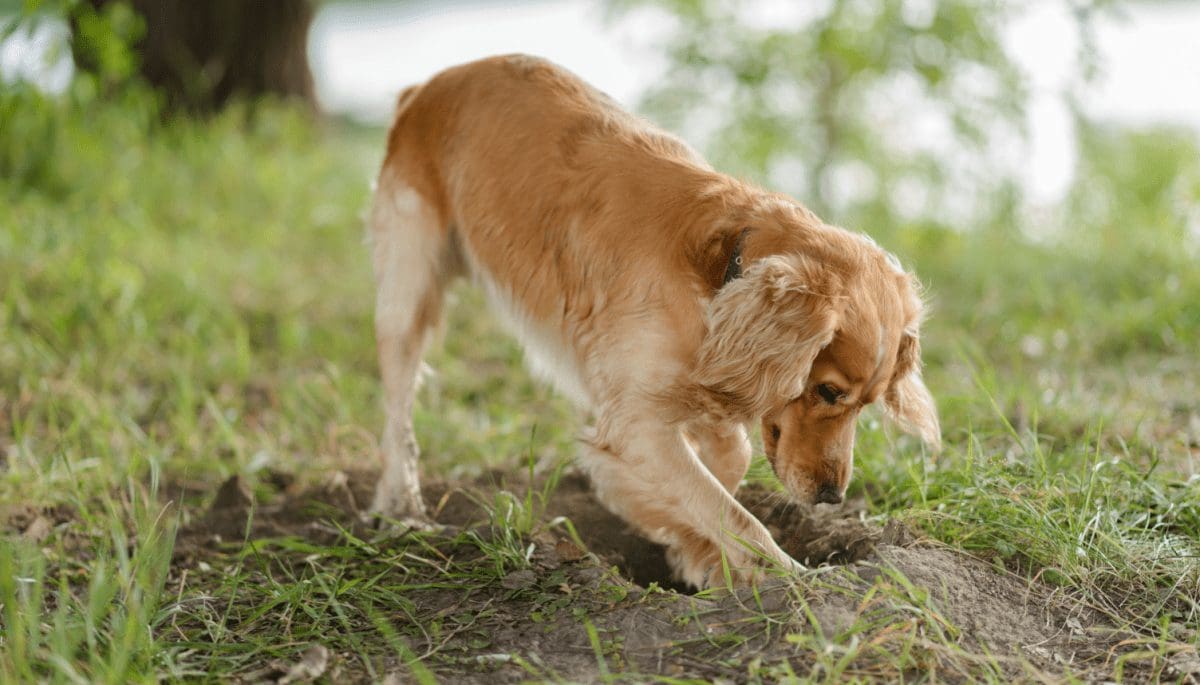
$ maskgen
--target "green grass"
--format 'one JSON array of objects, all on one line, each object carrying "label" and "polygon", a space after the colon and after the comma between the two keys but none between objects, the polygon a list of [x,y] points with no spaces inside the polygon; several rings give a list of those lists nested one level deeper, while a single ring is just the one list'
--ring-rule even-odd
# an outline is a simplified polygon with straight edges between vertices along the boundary
[{"label": "green grass", "polygon": [[[562,571],[539,572],[533,587],[504,588],[505,579],[532,566],[545,490],[497,495],[490,526],[447,538],[373,536],[348,529],[327,545],[288,535],[224,542],[207,556],[172,566],[176,530],[197,522],[217,485],[234,473],[248,479],[266,503],[279,496],[268,481],[279,472],[316,484],[337,470],[373,467],[381,415],[371,325],[372,291],[361,221],[383,133],[332,123],[317,125],[281,108],[233,111],[209,122],[158,123],[134,102],[122,107],[19,102],[10,94],[0,105],[0,491],[7,529],[0,545],[0,681],[110,682],[225,678],[265,672],[319,642],[337,653],[344,673],[380,678],[396,669],[423,682],[489,653],[491,622],[585,621],[598,675],[612,681],[646,677],[626,670],[602,611],[628,601],[617,581],[581,585]],[[1195,648],[1200,614],[1199,392],[1200,282],[1195,246],[1173,232],[1172,217],[1143,212],[1142,239],[1113,243],[1118,228],[1078,226],[1059,238],[1031,240],[1012,230],[958,231],[935,226],[869,227],[922,276],[935,306],[924,336],[928,382],[940,402],[947,449],[936,461],[873,415],[861,425],[853,494],[866,496],[871,517],[898,518],[944,544],[980,556],[1105,614],[1132,635],[1108,671],[1138,667],[1168,678],[1167,657]],[[427,475],[451,480],[568,457],[581,416],[521,371],[519,351],[486,316],[476,291],[459,288],[416,415]],[[908,619],[869,616],[840,634],[790,628],[767,612],[704,647],[713,651],[781,630],[799,658],[718,665],[741,678],[771,681],[792,671],[814,680],[884,677],[939,663],[981,679],[1004,680],[1003,657],[967,653],[924,591],[886,572],[859,599],[908,607]],[[511,655],[531,679],[565,677],[530,654]],[[52,524],[42,539],[26,539],[23,524],[39,514]],[[652,588],[636,607],[683,601]],[[760,458],[751,477],[771,480]]]},{"label": "green grass", "polygon": [[163,647],[156,630],[160,621],[176,523],[172,510],[159,502],[154,481],[148,489],[132,482],[127,487],[93,504],[78,503],[71,533],[55,535],[43,546],[21,538],[0,540],[0,603],[4,638],[0,646],[0,679],[4,682],[32,682],[46,679],[69,682],[127,682],[147,679],[156,669]]}]

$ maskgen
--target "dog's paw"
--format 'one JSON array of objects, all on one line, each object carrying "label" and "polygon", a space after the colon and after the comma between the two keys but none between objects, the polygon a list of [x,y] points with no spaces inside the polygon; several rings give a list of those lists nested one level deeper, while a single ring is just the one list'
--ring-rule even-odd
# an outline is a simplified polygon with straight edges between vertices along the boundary
[{"label": "dog's paw", "polygon": [[433,532],[441,528],[430,518],[419,498],[414,501],[408,498],[398,497],[382,492],[377,492],[371,508],[363,517],[376,530],[392,530],[402,532]]},{"label": "dog's paw", "polygon": [[401,535],[413,532],[435,533],[440,531],[445,527],[428,517],[424,512],[417,515],[403,515],[397,516],[371,511],[362,516],[363,522],[373,530]]},{"label": "dog's paw", "polygon": [[707,589],[720,588],[739,588],[759,585],[769,580],[782,577],[793,578],[806,568],[803,565],[792,560],[785,564],[780,564],[760,559],[742,566],[731,566],[727,564],[718,564],[708,569],[703,587]]},{"label": "dog's paw", "polygon": [[426,517],[409,516],[398,518],[375,515],[369,521],[370,525],[377,531],[392,533],[403,535],[410,533],[437,533],[443,530],[444,526]]},{"label": "dog's paw", "polygon": [[688,548],[672,547],[667,550],[667,560],[679,580],[699,589],[707,589],[751,586],[773,577],[796,575],[806,570],[804,565],[780,551],[778,558],[765,558],[751,555],[742,550],[722,555],[715,544],[708,543],[703,545],[692,545]]},{"label": "dog's paw", "polygon": [[675,579],[695,588],[702,589],[709,587],[709,577],[715,561],[719,560],[715,545],[709,545],[701,551],[698,545],[692,544],[688,549],[678,546],[669,546],[666,551],[666,559]]}]

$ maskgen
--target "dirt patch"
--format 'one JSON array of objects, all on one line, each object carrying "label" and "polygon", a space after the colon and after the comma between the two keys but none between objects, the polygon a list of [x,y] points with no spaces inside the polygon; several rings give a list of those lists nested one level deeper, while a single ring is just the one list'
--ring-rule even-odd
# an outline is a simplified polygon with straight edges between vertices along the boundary
[{"label": "dirt patch", "polygon": [[[865,521],[860,506],[800,508],[762,488],[745,488],[738,498],[768,526],[787,551],[816,570],[796,582],[770,581],[754,591],[693,596],[673,582],[662,548],[641,538],[596,501],[582,475],[565,474],[544,503],[521,480],[493,472],[469,485],[432,483],[425,488],[428,507],[445,531],[424,541],[447,540],[438,553],[449,564],[480,556],[480,549],[449,540],[466,529],[479,531],[480,541],[495,533],[485,525],[502,489],[542,510],[541,521],[569,517],[587,552],[571,542],[564,526],[542,526],[527,549],[528,567],[509,572],[491,583],[459,587],[432,579],[408,595],[414,623],[446,621],[446,617],[471,616],[461,635],[435,636],[416,624],[411,647],[438,676],[462,682],[513,682],[533,677],[592,682],[608,667],[644,674],[744,680],[751,662],[783,664],[797,673],[891,679],[929,676],[965,681],[982,677],[1040,678],[1061,673],[1069,665],[1075,674],[1110,674],[1112,648],[1121,638],[1097,614],[1060,598],[1053,589],[1015,576],[999,566],[919,540],[898,524],[881,528]],[[358,516],[374,483],[370,474],[337,474],[319,487],[303,489],[281,477],[274,497],[259,503],[244,483],[234,480],[223,485],[208,513],[180,533],[176,554],[181,566],[244,538],[290,537],[330,545],[349,531],[364,538],[381,537]],[[928,673],[879,671],[868,650],[843,673],[822,672],[821,645],[870,640],[879,654],[915,649]],[[378,546],[403,544],[404,534],[389,533]],[[398,674],[408,673],[403,662],[383,659]],[[348,666],[340,677],[367,677]]]},{"label": "dirt patch", "polygon": [[78,513],[71,507],[64,505],[48,507],[36,507],[25,504],[0,505],[0,534],[13,537],[39,546],[53,536],[62,549],[76,555],[79,560],[87,560],[90,556],[85,537],[80,532],[77,525]]},{"label": "dirt patch", "polygon": [[[278,493],[268,501],[256,501],[248,484],[236,477],[227,480],[219,489],[204,517],[181,532],[179,550],[184,553],[199,545],[218,545],[242,539],[296,535],[324,544],[340,536],[339,526],[368,536],[373,533],[360,517],[372,495],[374,474],[336,472],[324,482],[312,488],[297,488],[294,480],[282,474],[270,474],[266,480]],[[563,475],[544,502],[540,496],[541,483],[534,486],[532,500],[546,522],[561,517],[569,519],[589,552],[640,587],[654,585],[679,591],[689,590],[673,578],[665,556],[665,548],[641,537],[632,527],[608,511],[595,497],[585,476],[574,472]],[[738,491],[739,500],[764,523],[784,550],[807,565],[846,564],[867,557],[884,532],[862,522],[862,501],[852,501],[841,507],[803,507],[790,502],[776,492],[753,486]],[[509,491],[523,501],[530,489],[526,478],[495,470],[469,483],[430,482],[422,490],[433,521],[456,530],[487,523],[498,491]]]},{"label": "dirt patch", "polygon": [[[862,502],[851,502],[843,508],[824,507],[806,508],[789,502],[778,493],[759,487],[747,487],[738,492],[738,499],[767,526],[784,550],[807,565],[830,563],[843,564],[865,558],[883,532],[861,522]],[[686,587],[675,581],[666,561],[665,548],[644,539],[629,525],[602,506],[592,493],[589,482],[583,474],[569,473],[562,477],[543,506],[545,519],[568,518],[589,550],[605,564],[617,567],[627,579],[644,588],[655,582],[661,587],[687,592]],[[462,528],[487,521],[494,491],[506,487],[519,494],[529,490],[524,480],[505,483],[505,474],[493,473],[470,486],[454,485],[442,482],[427,485],[424,491],[428,506],[437,522]]]}]

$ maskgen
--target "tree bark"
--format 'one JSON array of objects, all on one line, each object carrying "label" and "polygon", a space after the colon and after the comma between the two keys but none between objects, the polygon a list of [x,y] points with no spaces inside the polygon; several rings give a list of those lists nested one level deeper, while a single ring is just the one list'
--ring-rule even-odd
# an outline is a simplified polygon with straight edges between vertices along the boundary
[{"label": "tree bark", "polygon": [[[311,0],[131,0],[130,5],[144,19],[144,34],[134,47],[140,60],[139,73],[151,86],[163,93],[170,108],[204,112],[219,110],[235,98],[251,99],[269,95],[298,100],[315,109],[315,93],[307,56],[307,35],[314,14]],[[87,45],[78,45],[79,33],[74,34],[73,48],[76,64],[82,69],[95,70],[89,62]],[[98,11],[114,0],[88,0],[91,9]]]}]

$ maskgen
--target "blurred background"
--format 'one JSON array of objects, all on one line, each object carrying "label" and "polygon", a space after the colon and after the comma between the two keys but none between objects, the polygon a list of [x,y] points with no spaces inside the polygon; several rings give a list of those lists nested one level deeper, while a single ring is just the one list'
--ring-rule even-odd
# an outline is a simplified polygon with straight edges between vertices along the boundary
[{"label": "blurred background", "polygon": [[[10,25],[0,49],[0,78],[59,94],[69,86],[78,67],[120,79],[138,71],[165,91],[189,92],[194,100],[205,90],[218,107],[231,96],[273,92],[299,96],[331,114],[385,127],[398,91],[451,65],[506,51],[543,55],[574,71],[630,108],[639,108],[702,148],[718,151],[724,169],[756,176],[825,208],[861,206],[868,197],[908,216],[932,213],[964,217],[979,206],[963,187],[1013,180],[1030,207],[1061,204],[1074,178],[1087,130],[1097,124],[1130,128],[1179,127],[1184,137],[1200,128],[1200,45],[1192,38],[1200,28],[1200,3],[1181,1],[1064,0],[1057,2],[791,2],[787,0],[676,2],[665,0],[402,0],[391,2],[286,2],[264,10],[212,2],[202,9],[169,2],[134,2],[130,13],[111,3],[0,3]],[[273,78],[232,75],[239,66],[218,64],[252,43],[258,48],[241,68],[277,72]],[[855,146],[898,167],[884,171]],[[881,184],[905,199],[878,198]],[[134,54],[120,55],[124,42]]]},{"label": "blurred background", "polygon": [[[447,66],[491,54],[521,50],[551,58],[701,149],[719,169],[792,194],[831,222],[871,234],[921,275],[934,308],[925,352],[951,441],[988,426],[1070,441],[1102,424],[1115,442],[1147,458],[1166,452],[1189,474],[1198,448],[1195,375],[1200,328],[1200,40],[1200,3],[1162,0],[895,0],[568,0],[360,1],[0,0],[0,220],[0,264],[9,338],[3,344],[3,382],[32,403],[4,413],[26,417],[38,395],[79,392],[130,416],[168,461],[207,445],[218,472],[253,469],[311,451],[354,458],[371,449],[379,422],[370,321],[371,284],[358,231],[395,93]],[[476,294],[463,289],[441,352],[418,420],[436,468],[467,469],[526,451],[569,453],[574,413],[519,372],[519,352],[486,318]]]}]

